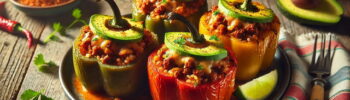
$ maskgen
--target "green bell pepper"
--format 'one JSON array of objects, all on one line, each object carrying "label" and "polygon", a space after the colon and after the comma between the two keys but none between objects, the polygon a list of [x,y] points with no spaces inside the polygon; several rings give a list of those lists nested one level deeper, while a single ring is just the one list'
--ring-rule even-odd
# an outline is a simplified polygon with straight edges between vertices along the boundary
[{"label": "green bell pepper", "polygon": [[144,79],[147,79],[145,71],[146,69],[146,57],[140,57],[138,61],[136,63],[128,65],[122,66],[115,66],[103,64],[99,62],[100,69],[103,77],[105,90],[108,94],[109,95],[113,96],[117,96],[122,95],[122,96],[129,95],[129,93],[132,93],[140,86],[139,83],[143,83],[148,82]]},{"label": "green bell pepper", "polygon": [[119,66],[104,64],[95,57],[88,58],[82,55],[79,50],[79,43],[82,39],[81,35],[74,41],[73,52],[73,58],[75,73],[78,78],[86,89],[93,92],[98,92],[102,90],[106,91],[107,94],[111,96],[127,96],[135,92],[138,87],[141,87],[142,83],[145,83],[147,78],[146,73],[146,62],[147,56],[157,45],[156,39],[151,43],[149,45],[143,54],[137,57],[137,61],[131,64],[123,66]]},{"label": "green bell pepper", "polygon": [[[153,33],[143,29],[143,25],[142,22],[131,21],[129,18],[122,17],[118,8],[114,0],[106,0],[111,7],[114,13],[114,17],[110,16],[102,15],[94,15],[90,18],[90,22],[89,26],[83,26],[81,33],[76,39],[74,43],[73,50],[74,66],[76,75],[80,80],[84,87],[90,91],[95,92],[100,90],[104,90],[109,96],[118,97],[131,96],[131,94],[135,92],[138,87],[143,87],[147,85],[146,82],[147,77],[146,72],[146,63],[148,54],[150,54],[153,49],[158,46],[158,42],[156,37]],[[93,55],[89,58],[84,56],[80,53],[80,46],[79,44],[82,40],[83,36],[86,36],[84,29],[91,31],[95,35],[102,37],[103,41],[107,39],[113,41],[113,43],[117,43],[118,47],[122,47],[131,45],[131,43],[136,43],[142,45],[146,45],[142,52],[138,52],[136,59],[131,63],[121,66],[109,64],[102,63],[99,57],[107,56],[110,54],[97,55]],[[92,38],[91,41],[95,41]]]},{"label": "green bell pepper", "polygon": [[79,37],[74,41],[73,48],[73,58],[74,68],[76,76],[87,90],[97,92],[103,90],[103,84],[100,70],[99,69],[98,63],[96,58],[89,58],[82,55],[81,54],[78,47],[78,41],[81,40],[81,37]]},{"label": "green bell pepper", "polygon": [[[133,20],[138,21],[144,21],[144,25],[145,29],[147,29],[155,33],[155,35],[156,33],[160,43],[163,43],[164,37],[164,33],[167,32],[183,32],[188,31],[185,24],[175,20],[171,22],[172,21],[165,19],[167,18],[153,18],[149,15],[146,15],[140,12],[138,8],[136,7],[135,0],[133,0],[132,9],[132,16]],[[208,10],[208,8],[207,1],[204,6],[200,8],[201,9],[191,15],[186,17],[187,20],[189,21],[198,28],[199,20],[202,14]]]}]

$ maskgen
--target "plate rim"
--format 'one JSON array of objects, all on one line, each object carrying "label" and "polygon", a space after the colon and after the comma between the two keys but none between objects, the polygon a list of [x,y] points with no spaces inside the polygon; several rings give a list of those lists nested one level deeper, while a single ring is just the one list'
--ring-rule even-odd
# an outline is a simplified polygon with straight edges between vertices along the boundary
[{"label": "plate rim", "polygon": [[[282,77],[278,77],[278,84],[282,81],[287,83],[282,86],[277,84],[273,91],[269,95],[267,98],[267,99],[274,100],[281,99],[284,95],[284,94],[287,90],[288,87],[290,83],[291,77],[291,67],[289,59],[285,51],[279,46],[278,47],[276,52],[279,52],[282,58],[279,59],[283,59],[284,62],[287,67],[284,67],[286,72],[285,74],[289,76]],[[74,78],[70,78],[70,81],[65,78],[64,73],[67,74],[63,71],[67,70],[68,66],[64,67],[64,65],[67,65],[67,62],[71,62],[71,63],[74,67],[72,59],[72,46],[66,53],[62,62],[59,68],[59,79],[62,87],[65,93],[66,97],[67,97],[71,100],[77,100],[76,93],[74,93],[74,90],[68,88],[67,81],[72,82],[68,84],[72,84],[73,80],[72,79]],[[75,75],[74,68],[71,68],[71,73],[69,73],[69,76],[71,76]],[[283,71],[279,65],[276,69],[278,70],[278,76],[280,76],[281,71],[279,71],[279,69]],[[288,78],[282,80],[279,78]],[[278,89],[276,89],[276,87],[281,87]],[[276,94],[277,92],[277,96],[272,94]],[[72,61],[67,61],[67,60],[71,60]]]}]

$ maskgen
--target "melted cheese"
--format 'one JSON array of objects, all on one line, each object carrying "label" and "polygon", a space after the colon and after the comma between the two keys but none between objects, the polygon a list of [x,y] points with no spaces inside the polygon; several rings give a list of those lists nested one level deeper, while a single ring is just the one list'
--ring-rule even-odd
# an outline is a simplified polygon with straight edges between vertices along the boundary
[{"label": "melted cheese", "polygon": [[206,74],[208,74],[212,72],[211,67],[216,63],[220,61],[208,60],[202,60],[196,59],[196,58],[191,56],[185,55],[180,54],[180,53],[173,50],[167,50],[163,57],[164,58],[169,58],[167,57],[175,59],[175,63],[178,65],[183,66],[184,64],[192,59],[194,59],[195,65],[198,66],[200,65],[203,69]]}]

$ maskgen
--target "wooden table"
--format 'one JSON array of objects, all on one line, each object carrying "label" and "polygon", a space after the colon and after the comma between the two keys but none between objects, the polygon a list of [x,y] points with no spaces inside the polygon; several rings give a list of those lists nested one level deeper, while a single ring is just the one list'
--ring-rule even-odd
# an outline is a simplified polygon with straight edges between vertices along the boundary
[{"label": "wooden table", "polygon": [[[66,99],[58,77],[58,71],[50,73],[45,73],[39,72],[33,62],[33,59],[37,54],[42,53],[46,60],[54,61],[56,64],[60,65],[66,52],[71,48],[73,39],[79,34],[79,29],[82,25],[81,24],[71,29],[67,30],[68,36],[58,36],[63,40],[60,42],[50,42],[46,44],[41,43],[52,31],[52,22],[60,22],[67,26],[73,19],[69,13],[54,17],[31,17],[26,15],[13,7],[13,6],[9,1],[6,5],[5,16],[10,19],[18,21],[26,28],[32,31],[37,44],[32,48],[27,48],[25,36],[11,34],[0,30],[0,100],[6,100],[19,99],[24,90],[31,89],[39,91],[40,90],[45,90],[45,94],[57,100]],[[342,20],[339,24],[332,26],[314,26],[302,25],[294,22],[281,15],[281,13],[276,9],[275,0],[259,0],[274,10],[274,11],[279,17],[283,27],[290,31],[291,35],[296,35],[311,32],[323,32],[321,33],[331,32],[336,33],[340,41],[344,44],[350,43],[350,0],[339,0],[345,9],[345,14]],[[84,18],[89,20],[89,16],[95,13],[98,13],[112,15],[111,10],[105,2],[94,2],[97,0],[82,0],[84,2],[78,7],[82,9]],[[131,12],[131,0],[116,0],[123,15]],[[209,6],[210,7],[217,4],[217,0],[208,0]],[[350,51],[350,45],[345,45],[346,49]]]}]

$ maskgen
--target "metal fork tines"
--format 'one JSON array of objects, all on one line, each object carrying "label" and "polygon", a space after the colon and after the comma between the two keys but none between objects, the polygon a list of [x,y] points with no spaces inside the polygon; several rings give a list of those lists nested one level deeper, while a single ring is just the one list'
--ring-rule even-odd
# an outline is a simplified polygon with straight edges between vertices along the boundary
[{"label": "metal fork tines", "polygon": [[[312,83],[314,85],[312,89],[311,100],[323,100],[324,98],[324,85],[326,82],[326,80],[324,78],[330,75],[330,72],[332,64],[332,59],[331,55],[334,53],[331,53],[331,46],[332,34],[329,34],[328,46],[328,50],[326,47],[326,41],[327,35],[323,34],[321,36],[321,44],[319,56],[316,61],[317,43],[318,45],[317,41],[319,36],[317,34],[316,36],[313,49],[312,59],[310,67],[308,71],[310,75],[314,78]],[[335,50],[332,51],[335,52]]]},{"label": "metal fork tines", "polygon": [[[317,60],[316,62],[317,43],[318,37],[318,35],[317,34],[315,39],[312,57],[311,65],[309,69],[309,73],[314,77],[318,77],[320,78],[324,77],[329,76],[331,67],[331,45],[332,35],[329,35],[328,48],[327,52],[326,49],[326,35],[322,33],[321,38],[322,39],[319,56]],[[325,53],[326,51],[326,55]]]}]

